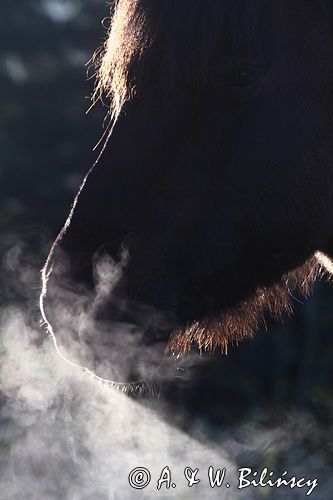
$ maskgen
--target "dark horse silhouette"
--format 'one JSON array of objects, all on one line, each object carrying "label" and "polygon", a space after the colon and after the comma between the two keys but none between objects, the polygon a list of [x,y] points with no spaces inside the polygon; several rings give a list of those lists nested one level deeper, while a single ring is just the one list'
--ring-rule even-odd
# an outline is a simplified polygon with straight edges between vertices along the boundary
[{"label": "dark horse silhouette", "polygon": [[314,281],[323,270],[330,271],[333,252],[333,55],[331,15],[331,1],[301,0],[270,2],[261,0],[118,0],[104,50],[98,60],[96,95],[105,91],[109,99],[113,127],[99,160],[87,174],[65,225],[53,245],[43,272],[42,313],[58,350],[67,359],[69,336],[76,346],[73,364],[86,367],[102,379],[110,379],[108,360],[119,367],[114,379],[125,382],[142,378],[162,361],[156,352],[166,350],[176,355],[187,353],[193,345],[202,350],[227,349],[228,342],[237,342],[252,335],[267,314],[278,319],[284,311],[291,312],[293,293],[308,295]]}]

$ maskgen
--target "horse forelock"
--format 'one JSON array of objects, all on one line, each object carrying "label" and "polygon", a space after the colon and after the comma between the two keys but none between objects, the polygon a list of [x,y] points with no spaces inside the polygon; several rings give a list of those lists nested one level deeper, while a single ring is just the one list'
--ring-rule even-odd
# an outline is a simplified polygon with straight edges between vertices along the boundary
[{"label": "horse forelock", "polygon": [[105,95],[110,102],[110,110],[114,117],[118,115],[126,101],[134,95],[137,87],[148,81],[161,81],[167,90],[181,82],[202,88],[223,58],[224,54],[223,47],[228,45],[228,52],[237,57],[237,52],[242,43],[255,39],[259,35],[258,24],[263,0],[227,0],[221,1],[207,0],[118,0],[112,4],[112,19],[105,44],[95,57],[96,75],[95,99]]}]

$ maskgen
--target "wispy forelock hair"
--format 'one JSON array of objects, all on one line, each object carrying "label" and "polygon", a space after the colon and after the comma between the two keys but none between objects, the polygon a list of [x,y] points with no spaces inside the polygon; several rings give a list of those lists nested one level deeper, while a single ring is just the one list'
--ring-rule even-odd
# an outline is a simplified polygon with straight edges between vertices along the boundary
[{"label": "wispy forelock hair", "polygon": [[112,19],[106,41],[95,61],[97,67],[96,76],[96,84],[94,94],[94,99],[99,98],[105,95],[110,102],[110,109],[112,117],[116,117],[120,112],[125,102],[130,98],[134,91],[135,82],[130,79],[130,69],[134,62],[138,62],[142,56],[145,49],[151,42],[145,23],[146,15],[145,11],[140,0],[117,0],[112,7]]},{"label": "wispy forelock hair", "polygon": [[154,77],[167,89],[180,83],[201,87],[210,77],[223,57],[222,43],[228,46],[228,53],[236,57],[238,49],[246,38],[246,44],[258,34],[257,23],[261,8],[262,0],[114,0],[111,9],[111,21],[106,40],[101,50],[95,54],[96,78],[94,100],[105,96],[109,102],[111,114],[113,118],[118,116],[125,102],[132,98],[138,86],[144,81],[152,81]]}]

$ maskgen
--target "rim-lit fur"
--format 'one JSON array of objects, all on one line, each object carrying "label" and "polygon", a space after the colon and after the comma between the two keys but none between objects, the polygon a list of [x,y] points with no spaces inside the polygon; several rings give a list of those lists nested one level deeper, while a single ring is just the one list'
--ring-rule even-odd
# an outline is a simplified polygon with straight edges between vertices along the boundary
[{"label": "rim-lit fur", "polygon": [[269,287],[259,287],[249,299],[243,301],[236,307],[215,318],[210,318],[205,321],[190,325],[184,330],[174,331],[168,343],[167,350],[178,356],[189,353],[193,345],[197,345],[200,351],[214,352],[220,350],[226,353],[229,344],[237,344],[246,338],[251,338],[261,325],[265,323],[265,318],[270,317],[278,321],[282,319],[283,314],[291,315],[294,309],[295,295],[305,298],[309,296],[317,279],[325,275],[330,279],[332,267],[330,259],[319,251],[304,264],[283,276],[280,282]]},{"label": "rim-lit fur", "polygon": [[254,42],[260,31],[256,29],[260,15],[262,0],[227,0],[221,1],[207,0],[117,0],[112,3],[112,19],[104,47],[94,55],[94,63],[96,67],[96,84],[93,99],[96,100],[104,96],[109,100],[110,112],[114,119],[118,116],[125,102],[133,97],[138,86],[142,85],[143,81],[154,81],[169,91],[170,86],[195,86],[200,91],[204,90],[205,84],[210,78],[216,79],[216,70],[222,66],[221,61],[225,64],[223,47],[228,46],[228,53],[237,58],[238,49],[243,42],[247,44]]}]

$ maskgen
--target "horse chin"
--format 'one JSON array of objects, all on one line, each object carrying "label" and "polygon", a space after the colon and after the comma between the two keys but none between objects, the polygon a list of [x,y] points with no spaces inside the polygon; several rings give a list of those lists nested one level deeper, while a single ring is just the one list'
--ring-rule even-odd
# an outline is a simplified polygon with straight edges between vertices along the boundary
[{"label": "horse chin", "polygon": [[[235,306],[210,315],[201,312],[196,319],[179,322],[177,314],[163,313],[137,306],[136,311],[141,313],[141,319],[144,319],[144,327],[139,328],[125,322],[115,323],[101,315],[96,315],[93,322],[86,321],[80,331],[80,339],[75,337],[73,344],[69,328],[72,321],[70,316],[68,328],[64,328],[62,332],[53,332],[51,325],[56,319],[47,319],[42,300],[42,309],[57,351],[65,361],[89,374],[99,382],[127,394],[140,395],[149,392],[157,395],[160,382],[179,376],[183,366],[190,367],[197,357],[188,355],[192,353],[214,353],[218,351],[227,352],[230,345],[237,344],[247,338],[251,338],[261,325],[266,326],[266,318],[280,320],[284,314],[292,315],[296,298],[309,296],[317,278],[330,275],[332,261],[324,254],[317,252],[302,265],[283,275],[278,282],[257,288],[252,295],[242,300]],[[49,308],[53,315],[57,315],[57,310]],[[85,341],[83,350],[80,342]]]},{"label": "horse chin", "polygon": [[220,351],[227,353],[228,345],[237,345],[245,339],[252,337],[262,324],[266,327],[266,317],[277,321],[281,320],[284,314],[291,316],[294,310],[294,304],[297,297],[306,297],[310,295],[316,279],[328,274],[329,268],[326,261],[333,267],[331,261],[319,251],[302,265],[283,275],[279,282],[257,288],[253,294],[240,302],[234,307],[230,308],[219,314],[189,323],[183,328],[174,329],[170,337],[166,351],[178,357],[188,354],[195,348],[202,352],[211,352]]},{"label": "horse chin", "polygon": [[131,367],[126,373],[126,383],[120,383],[119,387],[129,393],[138,393],[156,390],[159,381],[178,376],[182,369],[190,367],[197,357],[188,356],[192,353],[214,353],[220,351],[227,354],[228,347],[237,344],[246,339],[252,338],[258,329],[262,326],[266,327],[266,321],[271,318],[276,321],[281,321],[284,315],[291,316],[294,310],[295,301],[310,295],[316,280],[324,276],[330,277],[328,265],[332,266],[331,261],[321,253],[317,252],[303,264],[284,274],[278,282],[258,287],[252,295],[240,301],[237,305],[222,312],[205,316],[171,328],[160,328],[158,334],[153,333],[154,328],[145,334],[142,342],[136,354],[129,359],[127,365]]}]

